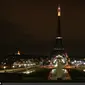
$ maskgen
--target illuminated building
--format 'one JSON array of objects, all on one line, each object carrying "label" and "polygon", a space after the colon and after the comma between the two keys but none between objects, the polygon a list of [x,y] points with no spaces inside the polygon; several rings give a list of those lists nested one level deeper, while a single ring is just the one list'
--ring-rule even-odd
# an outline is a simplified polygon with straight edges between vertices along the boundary
[{"label": "illuminated building", "polygon": [[[66,64],[67,63],[67,58],[68,58],[67,53],[65,51],[63,46],[62,39],[64,38],[61,36],[61,28],[60,28],[60,16],[61,16],[61,8],[60,8],[60,5],[58,5],[57,13],[58,12],[58,22],[57,22],[58,24],[57,24],[57,35],[56,35],[56,43],[53,50],[51,54],[51,58],[54,58],[51,60],[54,66],[54,62],[55,64],[57,63],[57,59],[59,59],[60,58],[60,61],[64,64]],[[56,63],[55,62],[56,62]],[[57,65],[56,66],[57,66]]]},{"label": "illuminated building", "polygon": [[21,54],[19,50],[16,54],[15,52],[15,55],[20,55]]},{"label": "illuminated building", "polygon": [[[67,73],[66,69],[63,69],[64,67],[68,65],[68,57],[67,53],[66,53],[64,48],[63,45],[62,41],[63,37],[61,35],[60,23],[61,9],[59,4],[58,6],[58,10],[57,8],[58,14],[58,19],[57,32],[56,39],[56,43],[52,52],[51,57],[52,59],[50,65],[54,67],[53,68],[49,75],[49,79],[54,80],[60,80],[58,79],[62,80],[66,80],[66,78],[65,78],[67,74]],[[70,58],[69,61],[70,63]],[[70,80],[70,77],[69,78]]]}]

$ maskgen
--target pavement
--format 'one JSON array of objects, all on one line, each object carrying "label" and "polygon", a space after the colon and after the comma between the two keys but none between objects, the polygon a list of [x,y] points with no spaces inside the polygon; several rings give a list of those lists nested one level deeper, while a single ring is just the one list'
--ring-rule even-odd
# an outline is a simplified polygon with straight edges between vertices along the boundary
[{"label": "pavement", "polygon": [[35,67],[39,67],[37,66],[33,66],[31,67],[21,68],[17,68],[13,69],[12,67],[12,69],[8,69],[0,70],[0,73],[5,73],[3,72],[11,73],[23,71],[27,71],[25,70],[33,68]]}]

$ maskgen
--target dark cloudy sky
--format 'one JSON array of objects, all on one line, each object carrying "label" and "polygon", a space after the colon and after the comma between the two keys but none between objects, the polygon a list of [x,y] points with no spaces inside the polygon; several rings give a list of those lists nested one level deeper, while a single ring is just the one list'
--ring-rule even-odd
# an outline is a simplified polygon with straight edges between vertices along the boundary
[{"label": "dark cloudy sky", "polygon": [[85,0],[46,0],[0,0],[0,53],[1,57],[7,56],[8,53],[13,53],[17,50],[15,49],[18,48],[24,53],[32,53],[49,54],[50,51],[53,47],[55,43],[56,32],[57,24],[57,14],[56,10],[57,8],[57,4],[60,3],[62,12],[61,21],[61,23],[62,35],[64,39],[63,42],[64,46],[66,49],[69,55],[79,55],[84,56],[85,54]]}]

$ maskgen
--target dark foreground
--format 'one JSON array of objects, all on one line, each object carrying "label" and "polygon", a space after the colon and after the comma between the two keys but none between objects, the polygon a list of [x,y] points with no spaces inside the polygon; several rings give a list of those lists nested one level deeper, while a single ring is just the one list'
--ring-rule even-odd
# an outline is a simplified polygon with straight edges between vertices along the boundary
[{"label": "dark foreground", "polygon": [[85,82],[85,73],[82,71],[81,71],[74,69],[69,70],[69,74],[70,74],[72,80],[68,80],[62,81],[64,80],[58,80],[54,81],[52,80],[48,80],[49,72],[52,70],[50,69],[41,69],[37,70],[37,71],[27,75],[28,74],[16,73],[1,73],[0,76],[0,81],[5,82]]}]

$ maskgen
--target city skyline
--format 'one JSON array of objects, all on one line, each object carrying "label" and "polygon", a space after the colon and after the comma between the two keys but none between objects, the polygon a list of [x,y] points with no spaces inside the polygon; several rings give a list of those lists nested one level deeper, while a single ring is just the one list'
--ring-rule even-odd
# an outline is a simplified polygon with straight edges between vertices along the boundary
[{"label": "city skyline", "polygon": [[65,1],[61,0],[60,1],[56,0],[57,1],[48,0],[50,1],[40,0],[42,1],[37,0],[36,3],[34,0],[32,1],[26,1],[28,0],[17,2],[19,1],[13,1],[9,0],[7,1],[5,0],[5,3],[4,1],[0,2],[0,10],[1,8],[0,15],[0,29],[1,27],[0,34],[0,40],[1,38],[0,45],[1,49],[0,50],[1,56],[0,58],[7,56],[8,53],[12,53],[16,52],[16,48],[18,48],[24,53],[32,53],[49,54],[55,44],[56,33],[57,23],[57,6],[55,6],[59,3],[61,6],[62,13],[61,14],[61,28],[63,39],[64,46],[69,55],[85,56],[85,50],[84,52],[85,46],[85,30],[85,26],[84,22],[85,18],[85,6],[85,2],[84,0],[80,1],[75,0],[74,2],[66,0]]}]

